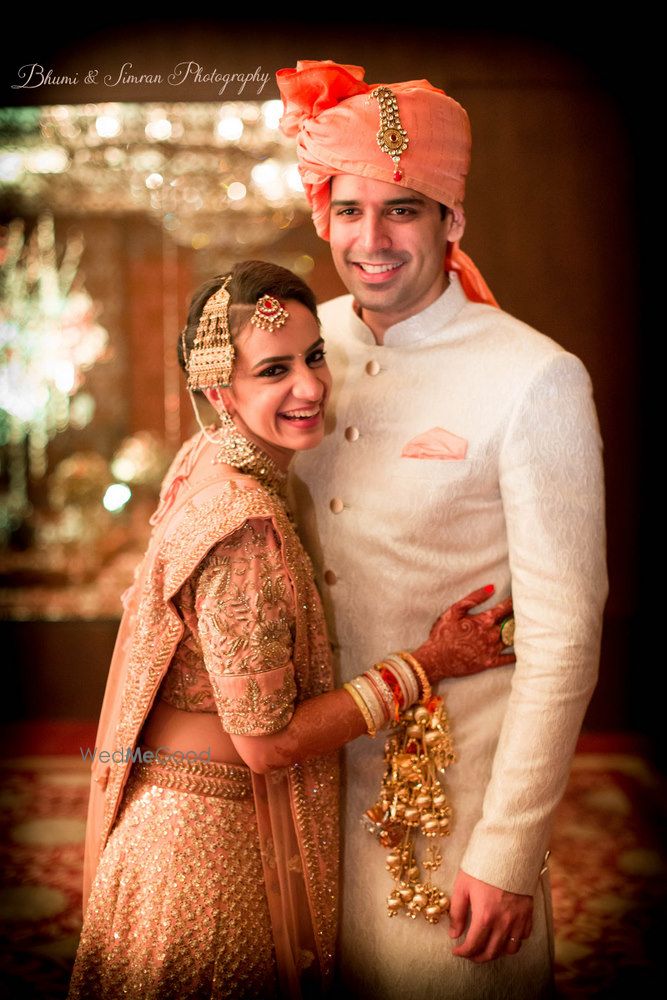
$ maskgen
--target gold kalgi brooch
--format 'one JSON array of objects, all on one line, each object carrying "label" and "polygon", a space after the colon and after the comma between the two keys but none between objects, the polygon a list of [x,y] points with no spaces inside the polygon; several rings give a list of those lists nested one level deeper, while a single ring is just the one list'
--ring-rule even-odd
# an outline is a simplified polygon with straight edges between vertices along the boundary
[{"label": "gold kalgi brooch", "polygon": [[376,98],[379,104],[380,120],[380,127],[376,135],[377,142],[381,151],[391,156],[395,166],[393,181],[400,181],[403,176],[400,166],[400,157],[407,149],[409,142],[408,135],[401,122],[396,97],[388,87],[377,87],[371,93],[371,97]]}]

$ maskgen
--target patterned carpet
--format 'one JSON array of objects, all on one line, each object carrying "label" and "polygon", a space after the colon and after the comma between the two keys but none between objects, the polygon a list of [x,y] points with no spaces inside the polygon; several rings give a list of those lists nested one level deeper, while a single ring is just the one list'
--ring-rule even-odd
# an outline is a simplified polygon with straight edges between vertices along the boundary
[{"label": "patterned carpet", "polygon": [[580,752],[575,759],[567,791],[560,805],[552,839],[551,871],[556,939],[556,978],[559,998],[634,997],[643,1000],[666,995],[663,970],[657,966],[664,946],[667,869],[665,854],[665,790],[663,782],[642,757],[633,753],[606,752]]},{"label": "patterned carpet", "polygon": [[[665,797],[660,778],[642,756],[624,746],[624,740],[582,739],[565,798],[560,806],[552,842],[551,869],[555,913],[558,997],[567,1000],[588,997],[664,997],[664,982],[658,982],[658,960],[664,948],[664,909],[667,868],[664,855]],[[64,1000],[80,928],[80,880],[90,767],[71,752],[91,744],[95,730],[79,723],[23,728],[4,743],[17,755],[0,763],[0,935],[3,943],[0,958],[0,997],[15,999]],[[27,752],[38,745],[40,756]]]}]

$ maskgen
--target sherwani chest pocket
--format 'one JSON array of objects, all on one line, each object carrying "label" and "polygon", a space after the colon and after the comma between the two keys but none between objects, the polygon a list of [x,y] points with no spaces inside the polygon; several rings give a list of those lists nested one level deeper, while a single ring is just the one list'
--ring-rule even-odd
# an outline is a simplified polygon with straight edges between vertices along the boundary
[{"label": "sherwani chest pocket", "polygon": [[479,471],[479,463],[468,458],[460,459],[441,459],[401,457],[387,463],[385,481],[386,487],[396,494],[406,493],[414,497],[416,493],[426,493],[433,496],[445,494],[450,498],[474,490],[474,483]]},{"label": "sherwani chest pocket", "polygon": [[387,471],[389,476],[393,479],[417,480],[436,485],[445,484],[454,484],[461,480],[467,480],[472,473],[475,463],[467,458],[459,459],[416,458],[403,456],[389,464]]},{"label": "sherwani chest pocket", "polygon": [[471,496],[478,492],[477,478],[478,464],[467,459],[453,460],[398,458],[386,463],[375,479],[374,488],[376,517],[386,541],[391,539],[416,545],[420,551],[423,544],[428,546],[430,531],[437,531],[442,524],[450,522],[467,509]]}]

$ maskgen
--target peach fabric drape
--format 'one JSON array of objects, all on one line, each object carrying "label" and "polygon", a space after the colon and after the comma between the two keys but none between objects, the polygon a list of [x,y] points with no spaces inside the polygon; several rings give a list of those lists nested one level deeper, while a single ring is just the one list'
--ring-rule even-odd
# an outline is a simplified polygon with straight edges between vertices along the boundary
[{"label": "peach fabric drape", "polygon": [[[220,541],[233,535],[252,518],[268,519],[281,542],[293,597],[295,628],[292,662],[297,703],[333,688],[330,652],[321,605],[312,577],[312,568],[281,502],[253,480],[228,481],[211,463],[216,446],[207,446],[194,457],[199,434],[184,445],[165,479],[148,550],[136,573],[135,583],[123,596],[124,612],[112,660],[96,742],[98,749],[134,749],[184,629],[172,599]],[[326,985],[332,973],[337,919],[338,846],[338,759],[332,755],[278,770],[265,777],[253,775],[253,788],[263,865],[281,983],[285,996],[300,997],[300,984],[314,978]],[[84,867],[84,908],[102,852],[113,827],[132,765],[130,761],[109,764],[96,757],[93,764]]]}]

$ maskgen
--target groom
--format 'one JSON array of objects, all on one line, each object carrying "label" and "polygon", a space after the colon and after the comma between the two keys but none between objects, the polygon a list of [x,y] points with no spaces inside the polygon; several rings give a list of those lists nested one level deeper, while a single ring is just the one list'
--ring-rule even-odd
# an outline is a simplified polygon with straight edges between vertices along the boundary
[{"label": "groom", "polygon": [[343,891],[339,981],[352,998],[446,997],[452,1000],[493,1000],[547,997],[551,991],[552,931],[546,856],[553,813],[564,791],[580,726],[597,677],[601,620],[606,593],[601,446],[589,378],[579,359],[501,310],[473,263],[457,246],[465,228],[463,198],[470,153],[469,122],[463,107],[424,80],[375,87],[365,84],[361,67],[307,61],[277,74],[285,106],[282,129],[296,138],[301,174],[319,236],[329,240],[336,269],[351,294],[326,303],[320,311],[334,382],[329,433],[320,449],[298,455],[294,491],[302,534],[314,562],[334,641],[340,684],[393,649],[415,648],[442,609],[473,589],[493,582],[496,600],[513,593],[517,665],[441,683],[459,761],[447,771],[447,788],[454,812],[451,836],[442,842],[443,865],[434,880],[451,894],[450,922],[435,926],[400,916],[388,922],[385,901],[391,887],[383,852],[359,821],[377,797],[382,771],[382,743],[359,739],[345,750]]}]

